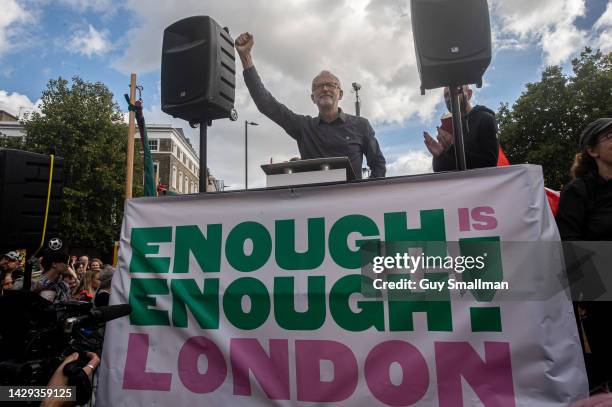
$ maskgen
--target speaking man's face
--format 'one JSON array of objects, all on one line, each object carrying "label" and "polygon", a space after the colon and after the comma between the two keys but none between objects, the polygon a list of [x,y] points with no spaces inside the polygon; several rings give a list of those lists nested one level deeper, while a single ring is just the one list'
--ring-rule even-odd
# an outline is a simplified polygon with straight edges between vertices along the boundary
[{"label": "speaking man's face", "polygon": [[320,111],[332,110],[337,107],[338,102],[342,97],[343,93],[336,78],[330,75],[320,75],[313,81],[312,88],[312,93],[311,97],[313,101],[318,107]]}]

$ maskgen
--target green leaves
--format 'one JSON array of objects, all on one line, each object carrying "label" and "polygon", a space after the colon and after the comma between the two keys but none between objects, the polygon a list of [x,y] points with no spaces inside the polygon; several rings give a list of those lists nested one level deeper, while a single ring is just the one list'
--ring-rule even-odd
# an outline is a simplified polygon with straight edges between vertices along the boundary
[{"label": "green leaves", "polygon": [[[112,252],[113,243],[119,236],[123,211],[127,139],[127,128],[118,105],[113,100],[113,95],[104,84],[87,82],[78,77],[73,77],[71,82],[61,78],[50,80],[42,94],[40,110],[25,117],[23,122],[27,135],[24,142],[26,150],[46,154],[53,148],[57,155],[64,158],[65,174],[63,211],[60,223],[62,236],[74,247],[95,247],[107,254]],[[135,158],[135,185],[142,179],[142,160]],[[134,196],[142,195],[142,186],[134,185]]]},{"label": "green leaves", "polygon": [[497,117],[500,128],[500,143],[512,164],[529,163],[543,165],[546,186],[555,189],[560,189],[570,180],[569,171],[575,155],[579,149],[579,137],[582,130],[588,123],[598,118],[612,116],[612,53],[605,55],[585,47],[579,58],[572,60],[573,75],[565,75],[559,66],[546,67],[539,82],[527,84],[525,90],[512,107],[502,104],[498,112]]}]

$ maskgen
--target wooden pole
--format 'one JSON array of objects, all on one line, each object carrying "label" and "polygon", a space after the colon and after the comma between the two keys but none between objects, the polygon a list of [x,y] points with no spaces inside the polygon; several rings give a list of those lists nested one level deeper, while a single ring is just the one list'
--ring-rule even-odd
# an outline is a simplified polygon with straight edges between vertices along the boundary
[{"label": "wooden pole", "polygon": [[[128,199],[132,198],[133,172],[134,148],[135,120],[135,112],[131,111],[129,113],[128,135],[127,156],[126,181],[125,188],[125,198]],[[130,103],[134,105],[135,101],[136,79],[136,74],[132,73],[130,81]]]}]

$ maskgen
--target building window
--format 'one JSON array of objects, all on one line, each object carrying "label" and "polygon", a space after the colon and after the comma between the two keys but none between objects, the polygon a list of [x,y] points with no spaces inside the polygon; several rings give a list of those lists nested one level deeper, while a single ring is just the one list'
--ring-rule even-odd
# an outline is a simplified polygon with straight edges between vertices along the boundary
[{"label": "building window", "polygon": [[186,175],[184,182],[185,183],[184,185],[185,193],[189,193],[188,189],[189,185],[189,180],[187,176]]},{"label": "building window", "polygon": [[183,183],[183,173],[181,172],[179,172],[178,187],[179,192],[183,192],[183,187],[182,189]]},{"label": "building window", "polygon": [[149,146],[151,151],[159,151],[159,139],[149,139]]},{"label": "building window", "polygon": [[174,166],[172,168],[172,184],[171,184],[174,189],[178,188],[177,187],[177,168],[178,167]]},{"label": "building window", "polygon": [[191,192],[194,193],[195,193],[194,184],[194,182],[191,182]]},{"label": "building window", "polygon": [[153,168],[154,180],[156,184],[158,183],[159,179],[159,161],[158,163],[157,161],[153,163]]},{"label": "building window", "polygon": [[173,141],[172,143],[172,151],[174,155],[177,155],[177,146]]}]

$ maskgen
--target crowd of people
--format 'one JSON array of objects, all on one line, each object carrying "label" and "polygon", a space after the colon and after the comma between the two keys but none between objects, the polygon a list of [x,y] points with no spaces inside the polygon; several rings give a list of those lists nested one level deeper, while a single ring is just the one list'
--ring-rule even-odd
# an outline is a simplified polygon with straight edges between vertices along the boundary
[{"label": "crowd of people", "polygon": [[[88,255],[77,256],[68,254],[61,248],[57,250],[45,250],[42,256],[38,258],[39,273],[33,273],[31,290],[51,302],[72,301],[79,301],[90,302],[96,307],[108,305],[111,291],[111,282],[114,271],[113,265],[105,265],[100,259],[94,258],[90,260]],[[3,255],[0,261],[0,281],[2,281],[2,290],[19,290],[23,288],[24,272],[23,255],[18,251],[10,251]]]}]

